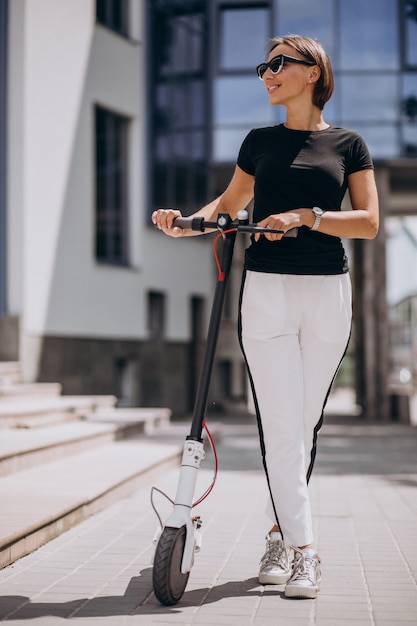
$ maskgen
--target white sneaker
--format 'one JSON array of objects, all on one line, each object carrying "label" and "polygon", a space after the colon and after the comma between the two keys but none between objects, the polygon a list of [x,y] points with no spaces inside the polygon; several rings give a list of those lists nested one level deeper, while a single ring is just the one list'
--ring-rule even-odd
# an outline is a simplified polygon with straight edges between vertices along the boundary
[{"label": "white sneaker", "polygon": [[285,596],[295,598],[306,598],[315,599],[320,588],[319,585],[321,580],[320,559],[314,549],[307,549],[301,550],[293,547],[294,553],[294,559],[292,565],[292,571],[291,576],[288,581],[285,588]]},{"label": "white sneaker", "polygon": [[272,532],[266,536],[266,551],[260,562],[259,583],[264,585],[269,584],[285,584],[291,575],[291,567],[289,561],[288,551],[285,547],[284,543],[279,532]]}]

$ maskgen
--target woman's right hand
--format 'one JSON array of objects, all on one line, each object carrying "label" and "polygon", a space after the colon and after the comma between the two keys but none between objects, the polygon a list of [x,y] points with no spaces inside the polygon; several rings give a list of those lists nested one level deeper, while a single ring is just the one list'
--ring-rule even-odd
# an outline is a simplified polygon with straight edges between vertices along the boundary
[{"label": "woman's right hand", "polygon": [[179,210],[169,208],[167,209],[159,209],[155,210],[152,214],[152,221],[157,228],[161,230],[167,235],[173,237],[179,237],[184,235],[184,230],[181,228],[173,226],[173,222],[175,218],[183,216]]}]

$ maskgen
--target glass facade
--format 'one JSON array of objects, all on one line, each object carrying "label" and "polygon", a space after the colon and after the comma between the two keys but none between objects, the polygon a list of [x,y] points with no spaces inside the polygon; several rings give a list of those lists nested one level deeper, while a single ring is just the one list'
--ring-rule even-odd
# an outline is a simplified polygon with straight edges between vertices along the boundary
[{"label": "glass facade", "polygon": [[[268,37],[288,33],[298,33],[315,38],[322,42],[330,56],[334,70],[336,86],[334,95],[325,108],[324,117],[330,123],[355,129],[363,135],[367,142],[374,158],[391,158],[417,155],[417,0],[411,0],[308,0],[271,0],[271,2],[253,2],[250,9],[242,2],[228,3],[226,7],[219,1],[217,6],[219,29],[217,47],[220,51],[214,90],[214,132],[213,155],[216,162],[234,162],[242,139],[252,127],[283,122],[283,108],[269,106],[262,84],[256,80],[253,67],[263,59],[264,45]],[[251,38],[244,35],[250,32],[255,33]]]},{"label": "glass facade", "polygon": [[285,109],[269,105],[263,84],[257,79],[254,68],[264,59],[266,41],[272,36],[288,33],[298,33],[315,38],[322,42],[330,56],[335,74],[335,93],[324,109],[325,120],[332,124],[355,129],[365,137],[374,158],[416,157],[417,153],[417,0],[227,0],[155,0],[148,3],[151,22],[150,76],[152,113],[153,191],[152,206],[176,206],[191,211],[205,201],[208,188],[208,165],[234,164],[242,140],[251,128],[284,122]]}]

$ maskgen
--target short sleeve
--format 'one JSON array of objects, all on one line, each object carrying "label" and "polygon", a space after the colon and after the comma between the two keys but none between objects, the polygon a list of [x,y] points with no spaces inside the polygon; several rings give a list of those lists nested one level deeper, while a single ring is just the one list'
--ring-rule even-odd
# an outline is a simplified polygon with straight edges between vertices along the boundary
[{"label": "short sleeve", "polygon": [[251,130],[244,140],[240,148],[237,160],[237,164],[242,170],[248,174],[253,176],[255,173],[255,165],[252,156],[252,151],[251,146],[252,146],[254,130]]},{"label": "short sleeve", "polygon": [[347,169],[347,173],[348,175],[359,171],[374,168],[373,162],[369,150],[365,141],[360,135],[355,133],[354,138],[352,142],[349,161]]}]

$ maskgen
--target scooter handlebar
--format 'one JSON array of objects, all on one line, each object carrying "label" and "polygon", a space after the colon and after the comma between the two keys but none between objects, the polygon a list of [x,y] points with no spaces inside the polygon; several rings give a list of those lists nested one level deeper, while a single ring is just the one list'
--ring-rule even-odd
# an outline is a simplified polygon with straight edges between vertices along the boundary
[{"label": "scooter handlebar", "polygon": [[[211,221],[207,221],[202,217],[176,217],[173,222],[173,226],[181,228],[185,230],[191,230],[200,232],[204,232],[208,229],[217,229],[222,230],[218,222]],[[293,228],[285,232],[280,229],[267,228],[259,227],[256,223],[252,224],[236,222],[230,222],[230,228],[236,228],[238,232],[257,233],[270,233],[283,234],[284,237],[297,237],[298,233],[298,228]]]}]

